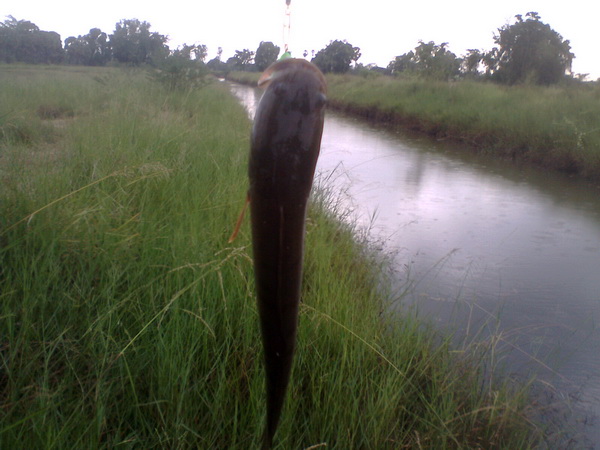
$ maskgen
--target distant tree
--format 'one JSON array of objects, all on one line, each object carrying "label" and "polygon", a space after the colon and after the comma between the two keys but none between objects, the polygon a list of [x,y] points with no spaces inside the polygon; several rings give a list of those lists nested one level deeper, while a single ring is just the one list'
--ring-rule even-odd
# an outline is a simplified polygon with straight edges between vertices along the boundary
[{"label": "distant tree", "polygon": [[169,90],[185,90],[194,89],[202,87],[208,83],[207,77],[208,71],[206,64],[197,58],[192,59],[193,49],[189,50],[192,46],[188,46],[184,45],[184,51],[177,50],[156,64],[150,71],[151,78],[163,84]]},{"label": "distant tree", "polygon": [[459,74],[459,69],[462,61],[452,52],[447,49],[448,42],[438,45],[431,41],[427,43],[419,40],[419,44],[414,50],[395,58],[387,67],[395,74],[406,72],[417,74],[423,77],[442,80],[451,78]]},{"label": "distant tree", "polygon": [[85,37],[89,43],[92,53],[90,61],[92,65],[96,66],[101,65],[105,65],[112,57],[111,49],[108,42],[108,37],[106,33],[101,31],[99,28],[92,28]]},{"label": "distant tree", "polygon": [[207,46],[203,44],[199,45],[195,45],[192,51],[195,57],[196,61],[204,62],[207,56],[208,52]]},{"label": "distant tree", "polygon": [[367,78],[372,78],[377,77],[381,75],[390,75],[390,71],[386,68],[380,67],[373,63],[368,64],[364,65],[360,63],[356,63],[350,70],[350,73]]},{"label": "distant tree", "polygon": [[64,56],[62,46],[62,42],[59,34],[53,31],[40,31],[30,36],[31,53],[29,53],[28,58],[24,59],[24,62],[47,64],[58,64],[62,62]]},{"label": "distant tree", "polygon": [[29,56],[25,55],[28,53],[27,45],[28,35],[39,32],[39,28],[30,21],[18,20],[12,16],[7,16],[6,20],[0,23],[0,61],[8,63],[22,61]]},{"label": "distant tree", "polygon": [[261,42],[256,52],[254,59],[256,67],[259,71],[263,71],[270,65],[276,61],[280,51],[280,48],[271,42]]},{"label": "distant tree", "polygon": [[214,72],[223,72],[227,70],[227,64],[221,61],[218,56],[208,62],[207,65],[208,69],[209,69]]},{"label": "distant tree", "polygon": [[340,73],[344,73],[348,71],[352,62],[357,62],[361,55],[360,48],[354,47],[346,41],[334,40],[328,46],[318,52],[312,60],[312,62],[316,65],[325,73],[329,72]]},{"label": "distant tree", "polygon": [[497,81],[509,84],[520,83],[525,81],[544,85],[556,83],[565,77],[565,73],[570,73],[572,61],[575,56],[571,52],[570,43],[548,25],[542,22],[537,12],[527,12],[525,21],[521,15],[515,16],[516,22],[511,25],[506,25],[498,29],[498,34],[494,36],[494,41],[498,45],[485,55],[484,62],[487,67],[487,74]]},{"label": "distant tree", "polygon": [[389,63],[388,68],[393,74],[397,74],[411,72],[416,70],[415,55],[413,51],[409,51],[409,52],[402,55],[398,56],[393,60]]},{"label": "distant tree", "polygon": [[227,71],[231,71],[242,70],[241,64],[239,59],[234,56],[235,57],[232,57],[228,58],[225,64],[226,68]]},{"label": "distant tree", "polygon": [[247,49],[243,49],[242,51],[236,50],[235,53],[234,58],[235,58],[239,61],[241,65],[247,65],[252,63],[254,56],[254,52],[251,51]]},{"label": "distant tree", "polygon": [[170,54],[173,56],[183,57],[185,59],[191,60],[193,59],[199,62],[204,62],[207,54],[207,49],[206,45],[198,45],[200,44],[189,45],[184,43],[182,47],[175,50]]},{"label": "distant tree", "polygon": [[0,23],[0,61],[7,62],[16,62],[53,64],[62,62],[63,56],[62,42],[58,33],[51,31],[42,31],[34,23],[24,20],[17,20],[12,16],[8,16],[6,21]]},{"label": "distant tree", "polygon": [[114,59],[120,62],[134,65],[147,64],[155,64],[161,61],[170,53],[166,43],[169,38],[156,32],[150,32],[151,25],[146,22],[141,22],[137,19],[129,19],[127,20],[122,20],[116,24],[115,30],[110,37],[110,46],[111,44]]},{"label": "distant tree", "polygon": [[589,75],[589,73],[576,73],[572,75],[574,79],[580,82],[584,82],[588,79]]},{"label": "distant tree", "polygon": [[384,67],[377,66],[376,64],[370,64],[365,67],[369,70],[369,72],[380,74],[383,75],[390,75],[391,73],[389,69]]},{"label": "distant tree", "polygon": [[255,53],[247,49],[240,50],[236,50],[234,56],[228,59],[227,64],[230,68],[230,70],[252,70],[254,66],[252,64],[254,57]]},{"label": "distant tree", "polygon": [[89,65],[91,54],[88,43],[81,35],[77,37],[71,36],[65,39],[64,49],[66,56],[66,63],[76,65]]},{"label": "distant tree", "polygon": [[207,64],[208,69],[213,72],[223,72],[227,71],[227,64],[221,60],[222,55],[223,51],[222,47],[218,47],[216,57],[209,61]]},{"label": "distant tree", "polygon": [[75,37],[71,36],[66,39],[64,48],[65,52],[66,62],[72,64],[98,66],[104,65],[111,59],[111,52],[106,33],[97,28],[92,28],[87,35]]},{"label": "distant tree", "polygon": [[469,49],[466,55],[462,58],[461,71],[465,76],[470,77],[476,77],[480,75],[479,67],[483,61],[485,54],[481,51],[477,49]]},{"label": "distant tree", "polygon": [[24,20],[18,20],[14,17],[12,15],[8,15],[6,20],[0,24],[0,28],[1,28],[23,32],[35,32],[40,30],[39,27],[30,21]]}]

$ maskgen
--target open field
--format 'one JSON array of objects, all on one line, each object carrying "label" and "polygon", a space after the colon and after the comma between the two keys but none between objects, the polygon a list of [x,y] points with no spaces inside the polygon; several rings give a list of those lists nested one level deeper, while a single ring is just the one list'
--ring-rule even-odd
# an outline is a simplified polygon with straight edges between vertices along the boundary
[{"label": "open field", "polygon": [[[600,86],[596,84],[578,84],[550,87],[528,86],[502,86],[491,83],[469,81],[441,82],[409,78],[405,79],[380,76],[331,75],[327,76],[329,98],[331,107],[375,121],[426,133],[440,139],[449,139],[462,142],[475,149],[568,172],[600,180]],[[231,79],[252,84],[258,79],[258,74],[240,73],[230,74]]]},{"label": "open field", "polygon": [[[249,123],[245,112],[224,87],[216,82],[199,90],[169,92],[139,71],[87,68],[0,66],[0,448],[257,448],[264,421],[264,393],[261,348],[255,304],[248,223],[232,246],[226,243],[245,197]],[[286,407],[276,439],[277,448],[303,448],[324,443],[331,448],[531,448],[545,433],[528,420],[534,412],[525,387],[488,377],[494,344],[486,342],[452,352],[448,342],[411,317],[387,317],[385,305],[395,297],[384,288],[385,260],[371,251],[361,232],[336,220],[336,197],[325,189],[317,192],[308,220],[304,288],[297,356]]]}]

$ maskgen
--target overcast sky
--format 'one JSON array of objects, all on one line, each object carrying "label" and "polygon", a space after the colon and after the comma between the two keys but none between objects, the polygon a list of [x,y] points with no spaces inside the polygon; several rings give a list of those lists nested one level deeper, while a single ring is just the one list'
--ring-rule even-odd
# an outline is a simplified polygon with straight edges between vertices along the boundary
[{"label": "overcast sky", "polygon": [[[499,27],[513,20],[514,15],[535,11],[541,15],[542,20],[571,42],[572,51],[576,57],[573,63],[574,73],[590,73],[592,79],[600,78],[600,53],[598,45],[600,3],[594,0],[557,1],[553,0],[497,0],[493,2],[478,0],[430,0],[426,2],[389,0],[344,1],[338,0],[291,0],[291,47],[293,56],[300,57],[304,50],[321,50],[333,39],[346,40],[361,49],[361,63],[385,66],[396,56],[408,52],[422,41],[449,42],[449,49],[461,57],[469,48],[488,50],[493,47],[493,35]],[[184,43],[207,44],[210,59],[214,57],[219,46],[223,48],[223,59],[233,56],[234,51],[246,48],[255,51],[261,41],[271,41],[282,48],[285,0],[220,0],[200,1],[105,0],[101,3],[67,0],[1,0],[0,5],[0,20],[10,15],[20,20],[30,20],[43,30],[58,32],[63,40],[68,37],[86,34],[94,26],[111,35],[119,20],[135,18],[152,24],[151,30],[170,37],[169,46],[173,49]]]}]

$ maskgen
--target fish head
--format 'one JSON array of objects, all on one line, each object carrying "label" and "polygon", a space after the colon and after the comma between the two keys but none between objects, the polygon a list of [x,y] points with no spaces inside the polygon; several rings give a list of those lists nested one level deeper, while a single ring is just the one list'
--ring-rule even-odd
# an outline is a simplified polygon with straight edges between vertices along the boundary
[{"label": "fish head", "polygon": [[326,96],[326,81],[320,70],[314,65],[306,60],[289,58],[275,63],[266,70],[259,80],[259,84],[265,91],[256,112],[252,136],[252,154],[250,168],[254,186],[267,195],[295,191],[299,197],[306,197],[309,193],[318,156],[323,128],[324,112],[327,101]]},{"label": "fish head", "polygon": [[[313,113],[321,111],[327,103],[326,90],[326,81],[322,72],[313,64],[303,59],[289,58],[276,62],[267,68],[258,81],[258,86],[268,90],[271,89],[277,97],[283,100],[287,99],[292,103],[291,107],[295,107],[301,109],[304,114]],[[290,93],[291,89],[296,92]]]}]

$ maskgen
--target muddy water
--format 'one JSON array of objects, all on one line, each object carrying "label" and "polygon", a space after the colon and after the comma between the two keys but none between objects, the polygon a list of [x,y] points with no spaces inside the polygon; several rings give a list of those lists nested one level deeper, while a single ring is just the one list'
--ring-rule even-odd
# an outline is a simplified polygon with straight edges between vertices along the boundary
[{"label": "muddy water", "polygon": [[[472,340],[493,340],[498,357],[496,363],[510,374],[519,377],[535,376],[540,386],[551,384],[553,400],[561,404],[559,411],[565,422],[555,426],[567,429],[567,439],[574,438],[579,446],[600,446],[600,317],[600,187],[556,174],[473,155],[458,146],[421,137],[395,133],[328,112],[318,167],[320,178],[333,185],[347,208],[353,208],[355,220],[370,228],[371,234],[393,258],[396,268],[396,289],[404,294],[396,307],[417,310],[419,315],[455,332],[457,343]],[[251,117],[262,92],[251,88],[233,85],[232,90],[247,108]]]}]

